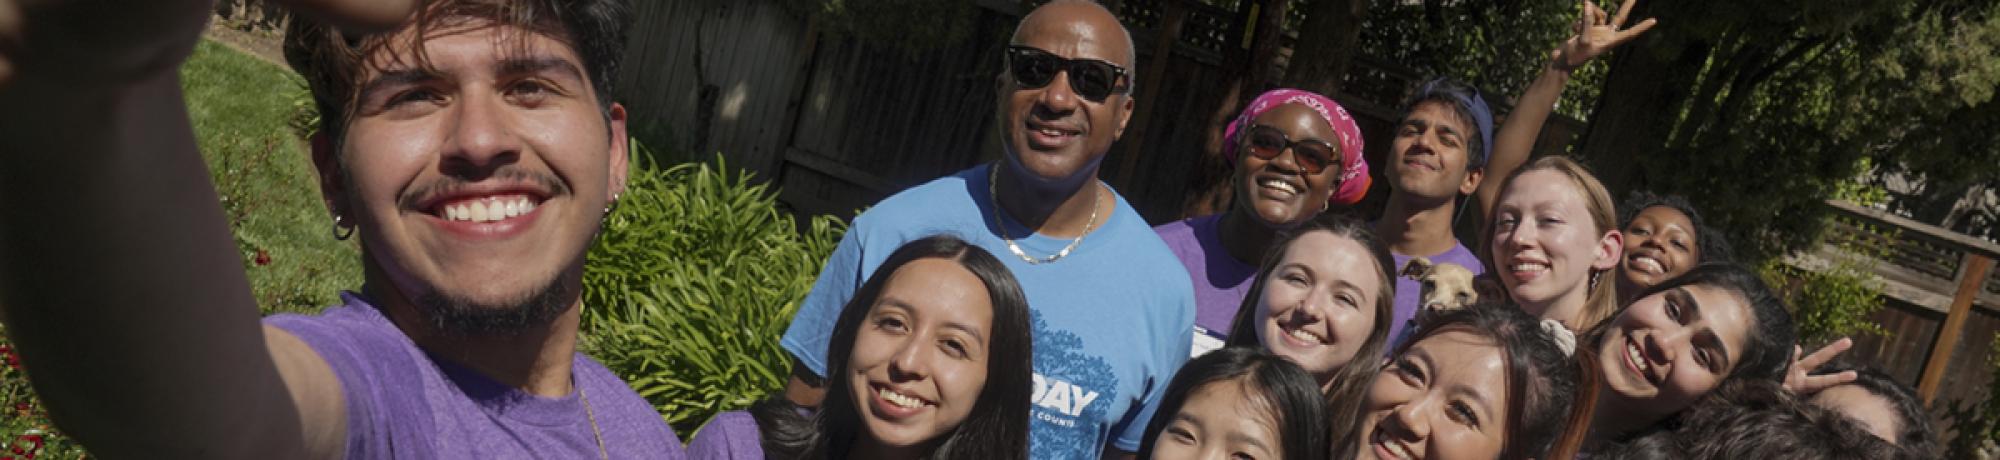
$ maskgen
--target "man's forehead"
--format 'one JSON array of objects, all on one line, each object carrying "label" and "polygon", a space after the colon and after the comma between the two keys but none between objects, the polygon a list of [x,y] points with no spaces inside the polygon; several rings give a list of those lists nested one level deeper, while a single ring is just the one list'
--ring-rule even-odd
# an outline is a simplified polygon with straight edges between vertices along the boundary
[{"label": "man's forehead", "polygon": [[1061,54],[1078,53],[1072,58],[1098,58],[1126,64],[1131,64],[1129,35],[1114,15],[1095,3],[1076,1],[1057,1],[1037,8],[1021,21],[1010,41],[1015,44],[1037,47]]},{"label": "man's forehead", "polygon": [[[497,24],[487,20],[466,19],[444,23],[421,31],[412,25],[383,38],[384,42],[365,57],[361,75],[364,81],[382,74],[417,69],[426,71],[451,73],[476,70],[504,70],[510,66],[518,67],[524,63],[539,63],[538,67],[558,67],[577,72],[582,70],[581,59],[564,38],[511,25]],[[559,66],[547,66],[551,63],[563,64]]]}]

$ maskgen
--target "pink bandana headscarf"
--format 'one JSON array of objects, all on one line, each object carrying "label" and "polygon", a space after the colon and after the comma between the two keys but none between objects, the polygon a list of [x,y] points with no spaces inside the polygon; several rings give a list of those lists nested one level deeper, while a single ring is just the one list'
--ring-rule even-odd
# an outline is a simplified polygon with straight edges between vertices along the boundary
[{"label": "pink bandana headscarf", "polygon": [[1246,130],[1256,117],[1278,106],[1289,103],[1297,103],[1312,109],[1322,117],[1337,134],[1342,166],[1338,179],[1339,187],[1328,197],[1331,204],[1348,206],[1361,202],[1371,183],[1368,166],[1363,156],[1363,141],[1361,133],[1352,116],[1340,105],[1331,99],[1316,93],[1298,89],[1282,88],[1266,92],[1256,98],[1226,127],[1223,154],[1231,164],[1235,164],[1240,133]]}]

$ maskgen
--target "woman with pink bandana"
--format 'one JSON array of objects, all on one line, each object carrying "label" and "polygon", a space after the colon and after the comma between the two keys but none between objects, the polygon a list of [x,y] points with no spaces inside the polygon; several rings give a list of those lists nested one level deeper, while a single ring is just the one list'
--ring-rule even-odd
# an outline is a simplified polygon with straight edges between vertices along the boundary
[{"label": "woman with pink bandana", "polygon": [[1223,213],[1178,221],[1156,227],[1157,232],[1188,270],[1195,286],[1196,314],[1193,355],[1221,347],[1230,328],[1230,323],[1253,281],[1259,264],[1282,232],[1297,227],[1335,206],[1348,206],[1361,201],[1369,186],[1368,166],[1362,156],[1363,140],[1352,116],[1339,104],[1321,94],[1295,89],[1277,89],[1259,95],[1226,127],[1223,153],[1233,167],[1231,206]]}]

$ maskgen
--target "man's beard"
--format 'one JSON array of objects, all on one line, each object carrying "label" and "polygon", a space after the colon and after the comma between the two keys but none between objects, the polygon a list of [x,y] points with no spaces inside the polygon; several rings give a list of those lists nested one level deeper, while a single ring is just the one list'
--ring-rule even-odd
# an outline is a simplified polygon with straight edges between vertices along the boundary
[{"label": "man's beard", "polygon": [[420,313],[438,333],[459,337],[513,335],[550,323],[570,306],[568,300],[574,298],[571,291],[562,281],[562,276],[556,276],[540,288],[517,300],[499,303],[482,303],[465,298],[432,291],[414,299]]}]

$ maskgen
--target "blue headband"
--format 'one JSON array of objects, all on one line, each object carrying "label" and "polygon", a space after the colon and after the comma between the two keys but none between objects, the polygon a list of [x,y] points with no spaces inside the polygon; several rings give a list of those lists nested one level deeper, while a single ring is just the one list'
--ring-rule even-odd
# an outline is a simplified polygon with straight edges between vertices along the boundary
[{"label": "blue headband", "polygon": [[1481,149],[1468,159],[1467,169],[1484,167],[1493,147],[1493,121],[1490,108],[1480,95],[1477,89],[1445,78],[1437,78],[1424,83],[1417,91],[1412,99],[1411,108],[1422,101],[1438,99],[1443,99],[1455,102],[1455,108],[1460,109],[1462,115],[1473,120],[1479,132]]}]

